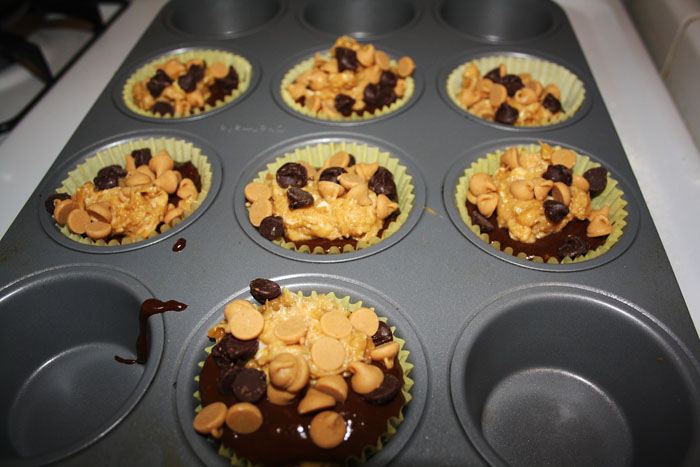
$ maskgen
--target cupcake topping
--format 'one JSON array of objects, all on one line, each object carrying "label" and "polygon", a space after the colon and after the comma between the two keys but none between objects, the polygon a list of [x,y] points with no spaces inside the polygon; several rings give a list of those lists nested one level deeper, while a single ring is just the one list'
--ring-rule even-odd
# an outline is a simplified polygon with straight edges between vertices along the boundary
[{"label": "cupcake topping", "polygon": [[558,114],[563,111],[560,103],[561,93],[556,84],[550,84],[545,87],[528,73],[517,75],[507,73],[506,67],[503,63],[491,70],[482,77],[481,72],[473,61],[463,71],[461,88],[457,97],[461,105],[471,113],[481,118],[511,125],[526,126],[536,124],[545,124]]}]

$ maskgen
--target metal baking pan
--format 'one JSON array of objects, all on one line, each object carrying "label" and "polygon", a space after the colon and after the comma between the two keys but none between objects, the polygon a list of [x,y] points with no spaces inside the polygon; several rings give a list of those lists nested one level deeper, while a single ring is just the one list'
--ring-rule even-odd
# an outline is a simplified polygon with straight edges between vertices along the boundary
[{"label": "metal baking pan", "polygon": [[[700,465],[700,343],[658,236],[596,84],[565,13],[551,1],[401,0],[270,0],[255,2],[211,0],[196,3],[174,0],[161,10],[95,103],[0,243],[0,340],[4,357],[1,414],[7,422],[0,431],[0,462],[4,465],[227,465],[214,447],[192,430],[197,376],[209,326],[221,319],[224,305],[233,298],[250,298],[248,283],[256,277],[269,277],[294,291],[336,292],[361,301],[392,321],[411,354],[413,395],[397,434],[367,465]],[[452,196],[462,170],[490,150],[538,141],[570,147],[604,165],[621,185],[629,210],[628,224],[621,240],[611,251],[591,261],[567,265],[537,264],[511,257],[485,245],[460,222]],[[273,159],[294,148],[329,141],[357,142],[381,148],[399,159],[413,178],[416,199],[412,214],[396,235],[374,246],[347,255],[319,256],[289,251],[263,240],[248,223],[242,204],[244,186]],[[151,136],[185,139],[204,149],[213,161],[213,186],[205,207],[168,233],[133,246],[110,248],[71,244],[49,220],[42,204],[71,169],[98,150],[120,142]],[[284,73],[308,53],[329,48],[339,34],[349,34],[399,55],[410,55],[417,65],[415,94],[401,111],[373,120],[354,123],[323,122],[295,115],[280,100],[279,83]],[[516,128],[480,121],[457,108],[445,94],[445,78],[457,65],[486,54],[541,57],[574,70],[586,87],[586,101],[574,117],[551,127]],[[252,86],[243,96],[217,111],[181,120],[144,118],[133,114],[120,102],[121,88],[132,70],[166,52],[202,47],[230,49],[253,64]],[[184,302],[188,308],[149,318],[151,345],[145,365],[123,365],[113,357],[134,358],[140,304],[149,297]],[[188,243],[180,252],[172,248],[181,237]]]}]

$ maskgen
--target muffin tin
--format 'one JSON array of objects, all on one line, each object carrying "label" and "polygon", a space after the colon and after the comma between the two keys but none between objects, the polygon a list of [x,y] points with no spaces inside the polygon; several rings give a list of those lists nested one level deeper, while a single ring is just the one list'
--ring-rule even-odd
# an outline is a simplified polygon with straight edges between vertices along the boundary
[{"label": "muffin tin", "polygon": [[[0,243],[0,312],[4,378],[2,412],[8,422],[0,432],[0,462],[8,465],[183,464],[227,465],[214,446],[193,431],[197,368],[207,342],[205,332],[232,298],[249,298],[248,282],[257,277],[268,277],[293,290],[335,292],[373,307],[395,325],[411,354],[413,389],[396,436],[367,465],[697,465],[700,461],[700,343],[658,236],[594,80],[564,12],[551,1],[402,0],[270,1],[253,2],[209,0],[197,3],[173,0],[161,10],[95,103]],[[623,237],[608,253],[588,262],[564,265],[538,264],[508,256],[482,243],[462,222],[454,204],[454,187],[465,168],[491,150],[540,141],[572,148],[607,167],[622,188],[629,213]],[[395,235],[377,245],[353,253],[321,256],[288,251],[264,240],[250,227],[242,206],[244,186],[272,160],[295,148],[328,141],[359,142],[391,152],[412,177],[416,196],[412,213]],[[212,162],[213,184],[205,204],[183,223],[155,238],[129,246],[102,247],[73,243],[57,232],[42,204],[74,167],[98,151],[118,143],[150,137],[180,138],[202,149]],[[327,49],[344,32],[396,54],[411,56],[417,64],[416,93],[401,110],[370,121],[339,123],[304,118],[287,109],[278,95],[281,76],[311,51]],[[485,55],[534,56],[566,66],[584,83],[587,98],[575,116],[555,126],[515,128],[475,119],[454,106],[445,89],[447,75],[458,65]],[[181,120],[146,118],[133,114],[119,101],[124,81],[137,69],[162,54],[201,48],[230,50],[252,63],[252,85],[240,98],[212,112]],[[189,307],[149,318],[151,348],[145,365],[125,365],[113,357],[135,358],[139,305],[148,297],[184,302]]]}]

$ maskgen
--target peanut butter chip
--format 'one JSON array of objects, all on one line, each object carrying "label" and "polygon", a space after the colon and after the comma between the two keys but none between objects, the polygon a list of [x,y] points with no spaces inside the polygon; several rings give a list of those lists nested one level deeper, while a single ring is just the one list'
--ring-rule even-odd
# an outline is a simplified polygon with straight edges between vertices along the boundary
[{"label": "peanut butter chip", "polygon": [[317,390],[330,395],[337,401],[342,403],[347,399],[348,391],[348,386],[344,378],[340,375],[332,375],[324,376],[318,379],[314,388]]},{"label": "peanut butter chip", "polygon": [[491,104],[494,108],[498,108],[502,103],[506,101],[507,95],[507,90],[504,85],[498,84],[494,84],[491,88],[489,95],[489,99]]},{"label": "peanut butter chip", "polygon": [[236,307],[227,319],[231,332],[235,338],[242,340],[250,340],[258,337],[263,329],[265,321],[261,313],[256,308]]},{"label": "peanut butter chip", "polygon": [[343,151],[339,151],[329,158],[324,162],[324,166],[326,165],[329,167],[342,167],[347,168],[350,162],[350,156],[347,152]]},{"label": "peanut butter chip", "polygon": [[221,402],[214,402],[203,408],[196,416],[193,422],[193,426],[196,431],[202,434],[210,434],[216,438],[221,437],[222,433],[221,427],[222,427],[225,421],[227,412],[227,407],[225,403]]},{"label": "peanut butter chip", "polygon": [[287,319],[278,324],[274,329],[274,335],[288,345],[292,345],[298,343],[302,337],[306,334],[307,327],[303,318],[296,316]]},{"label": "peanut butter chip", "polygon": [[342,344],[336,339],[324,336],[314,342],[311,348],[311,358],[316,365],[323,370],[328,371],[335,370],[341,367],[345,358],[345,350]]},{"label": "peanut butter chip", "polygon": [[375,53],[375,62],[379,67],[382,70],[388,70],[391,66],[390,60],[387,54],[384,52],[380,50],[376,50]]},{"label": "peanut butter chip", "polygon": [[323,333],[331,337],[338,339],[345,337],[351,333],[352,329],[352,325],[349,319],[340,311],[330,311],[321,316],[320,321],[320,326]]},{"label": "peanut butter chip", "polygon": [[414,61],[408,56],[403,56],[398,62],[397,66],[399,75],[404,78],[410,76],[416,68]]},{"label": "peanut butter chip", "polygon": [[263,200],[258,200],[252,203],[249,209],[249,219],[252,225],[256,227],[259,227],[263,219],[267,217],[272,215],[273,211],[272,206],[272,202],[268,199]]},{"label": "peanut butter chip", "polygon": [[350,370],[354,373],[351,379],[352,390],[359,394],[366,394],[374,390],[380,386],[384,378],[384,374],[381,369],[373,365],[370,365],[356,361],[350,364]]},{"label": "peanut butter chip", "polygon": [[228,74],[228,67],[223,63],[218,61],[213,63],[209,66],[209,70],[214,78],[225,78]]},{"label": "peanut butter chip", "polygon": [[99,221],[110,223],[112,219],[112,216],[109,204],[97,203],[93,203],[85,207],[89,215],[93,217]]},{"label": "peanut butter chip", "polygon": [[263,416],[258,407],[250,403],[242,402],[233,405],[227,410],[225,421],[227,426],[233,431],[240,434],[249,434],[258,430],[262,424],[263,420]]},{"label": "peanut butter chip", "polygon": [[253,203],[258,200],[269,200],[272,196],[272,191],[270,187],[262,183],[256,182],[252,182],[245,186],[244,193],[246,198],[249,202]]},{"label": "peanut butter chip", "polygon": [[372,360],[379,361],[384,361],[385,366],[389,369],[393,368],[395,355],[397,355],[400,349],[399,343],[395,341],[391,341],[376,347],[370,352],[370,356]]},{"label": "peanut butter chip", "polygon": [[572,151],[568,149],[561,148],[553,152],[551,156],[551,162],[553,166],[558,164],[563,165],[572,170],[576,164],[577,160],[576,154]]},{"label": "peanut butter chip", "polygon": [[352,312],[349,319],[352,326],[368,336],[372,336],[377,332],[379,325],[379,321],[375,312],[370,309],[365,307],[361,307]]},{"label": "peanut butter chip", "polygon": [[78,234],[84,234],[88,225],[90,222],[90,217],[88,213],[84,210],[80,209],[76,209],[71,211],[68,215],[66,219],[66,224],[71,232]]},{"label": "peanut butter chip", "polygon": [[309,433],[312,440],[317,446],[326,449],[330,449],[339,445],[344,439],[347,427],[345,421],[341,415],[332,411],[323,411],[316,415],[311,421]]},{"label": "peanut butter chip", "polygon": [[267,398],[272,404],[281,406],[288,405],[292,403],[296,397],[297,393],[292,393],[288,391],[276,388],[271,384],[267,384]]},{"label": "peanut butter chip", "polygon": [[85,232],[91,239],[96,240],[103,239],[107,237],[111,233],[112,229],[110,224],[105,222],[99,221],[89,223],[86,227]]},{"label": "peanut butter chip", "polygon": [[59,224],[66,224],[67,217],[72,211],[79,208],[79,204],[75,201],[71,199],[63,200],[56,204],[53,215],[56,220]]},{"label": "peanut butter chip", "polygon": [[297,407],[297,412],[300,414],[305,414],[329,408],[334,407],[336,403],[336,399],[330,395],[310,387],[306,393],[305,397],[301,400]]}]

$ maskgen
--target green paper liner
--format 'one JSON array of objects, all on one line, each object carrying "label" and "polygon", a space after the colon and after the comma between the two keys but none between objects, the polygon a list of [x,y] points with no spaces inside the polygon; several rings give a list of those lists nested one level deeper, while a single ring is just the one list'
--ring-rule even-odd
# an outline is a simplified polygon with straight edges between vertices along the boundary
[{"label": "green paper liner", "polygon": [[286,249],[313,254],[337,254],[350,252],[363,249],[377,244],[393,235],[406,221],[413,208],[413,203],[415,198],[411,175],[407,174],[406,167],[400,164],[398,159],[390,156],[390,153],[381,151],[377,147],[351,142],[332,142],[299,148],[278,158],[273,162],[267,164],[267,169],[259,172],[257,177],[253,181],[263,183],[268,173],[275,175],[280,166],[288,162],[295,162],[304,161],[316,168],[322,167],[324,161],[339,151],[344,151],[354,156],[357,163],[372,163],[377,162],[392,173],[395,181],[400,212],[399,216],[382,232],[381,237],[374,237],[367,241],[358,241],[355,249],[350,245],[345,245],[342,250],[337,247],[331,247],[328,253],[318,246],[312,251],[306,244],[298,248],[293,242],[288,242],[283,239],[273,240],[272,242]]},{"label": "green paper liner", "polygon": [[[128,109],[137,114],[152,118],[175,119],[189,117],[205,113],[228,104],[236,99],[247,90],[251,83],[252,71],[252,66],[244,57],[222,50],[194,50],[185,52],[163,56],[141,67],[127,80],[122,89],[122,99]],[[203,109],[194,109],[191,114],[174,116],[169,114],[164,115],[141,109],[134,100],[132,90],[135,83],[140,81],[144,82],[155,74],[156,67],[174,58],[184,63],[191,59],[202,59],[208,64],[218,61],[231,66],[236,70],[239,78],[239,87],[229,95],[225,96],[223,101],[219,100],[213,107],[207,103]]]},{"label": "green paper liner", "polygon": [[[146,238],[152,238],[175,227],[187,218],[203,203],[211,188],[212,180],[212,169],[207,157],[193,143],[178,139],[161,137],[133,140],[104,149],[86,160],[69,173],[67,178],[62,182],[62,186],[55,191],[59,193],[66,193],[73,196],[78,188],[95,177],[99,170],[110,165],[126,166],[126,156],[136,149],[149,148],[153,156],[162,150],[167,150],[172,159],[176,162],[184,162],[191,161],[200,174],[202,187],[197,199],[192,204],[190,210],[185,211],[182,217],[174,220],[172,227],[166,224],[162,224],[159,231],[154,231]],[[86,245],[107,246],[116,246],[130,244],[145,240],[143,237],[123,238],[121,243],[116,239],[108,240],[93,240],[86,236],[74,234],[65,225],[55,224],[61,233],[72,240]]]},{"label": "green paper liner", "polygon": [[533,79],[538,81],[542,84],[543,88],[550,84],[556,84],[562,93],[560,101],[563,112],[546,122],[527,125],[528,127],[547,126],[563,122],[572,117],[579,109],[584,101],[586,92],[582,81],[574,74],[563,66],[548,61],[531,58],[512,56],[491,56],[480,58],[464,63],[453,70],[448,76],[446,84],[447,93],[451,100],[460,108],[472,115],[476,116],[462,105],[458,97],[463,82],[462,73],[473,62],[479,70],[482,77],[491,70],[497,67],[502,63],[506,65],[507,73],[511,74],[530,73]]},{"label": "green paper liner", "polygon": [[[395,341],[399,343],[400,349],[396,358],[400,364],[403,371],[404,384],[401,390],[405,400],[404,405],[400,408],[398,416],[392,417],[387,421],[387,431],[381,435],[375,444],[365,446],[357,456],[352,456],[344,460],[345,465],[361,464],[366,462],[370,457],[383,449],[384,444],[390,440],[396,433],[398,426],[404,421],[403,409],[412,399],[410,391],[415,382],[408,376],[414,365],[407,360],[411,352],[404,349],[405,341],[395,335],[396,326],[390,326]],[[244,458],[240,458],[229,448],[220,443],[218,454],[230,460],[231,465],[238,467],[252,467],[256,465]],[[323,295],[350,312],[362,307],[362,301],[352,302],[349,296],[340,298],[331,292]],[[203,409],[199,389],[192,396],[199,402],[194,413],[198,413]],[[319,294],[315,291],[311,291],[308,298],[316,298]],[[214,344],[204,349],[208,356]],[[209,435],[208,440],[213,443],[219,442]],[[198,365],[200,369],[204,366],[205,361],[200,361]],[[199,374],[193,379],[199,385]],[[295,294],[303,298],[303,292],[299,291]],[[379,317],[379,321],[387,322],[387,318]],[[312,460],[308,465],[316,465]],[[373,312],[375,308],[369,307]],[[303,461],[301,465],[307,465]],[[327,465],[325,462],[319,465]]]},{"label": "green paper liner", "polygon": [[[295,111],[305,116],[321,120],[343,122],[363,121],[377,118],[395,111],[401,108],[408,102],[415,92],[415,81],[412,76],[406,77],[406,89],[402,97],[398,98],[390,105],[374,111],[374,113],[366,112],[361,116],[354,113],[347,117],[340,115],[335,115],[331,116],[322,112],[314,113],[298,103],[292,98],[286,88],[290,84],[294,83],[298,76],[305,71],[312,68],[316,58],[312,57],[301,62],[295,66],[285,74],[281,82],[280,89],[281,97],[286,104]],[[328,60],[332,58],[329,52],[321,55],[321,59]],[[397,61],[391,58],[390,62],[392,68],[397,66]]]},{"label": "green paper liner", "polygon": [[[610,206],[610,220],[614,230],[600,247],[573,258],[566,257],[561,262],[551,256],[546,263],[553,264],[563,264],[576,263],[593,259],[609,251],[620,239],[627,224],[626,219],[628,213],[625,209],[627,202],[623,198],[623,193],[618,186],[618,182],[612,178],[608,171],[608,182],[604,191],[591,199],[591,209],[596,210],[606,205]],[[514,251],[509,247],[502,249],[499,241],[489,242],[488,234],[482,233],[480,227],[473,224],[467,210],[466,199],[470,179],[475,173],[482,172],[493,175],[500,166],[500,160],[503,150],[497,150],[475,161],[464,172],[463,176],[459,178],[455,190],[454,199],[461,218],[470,230],[486,243],[512,256]],[[589,157],[574,152],[577,157],[577,162],[572,171],[575,174],[581,175],[590,168],[600,167],[601,164],[591,161]],[[532,144],[528,146],[517,146],[518,150],[524,148],[531,152],[539,152],[540,145]],[[544,263],[543,257],[536,256],[529,261]],[[527,260],[527,255],[521,252],[516,257]],[[561,149],[561,146],[552,146],[553,150]]]}]

